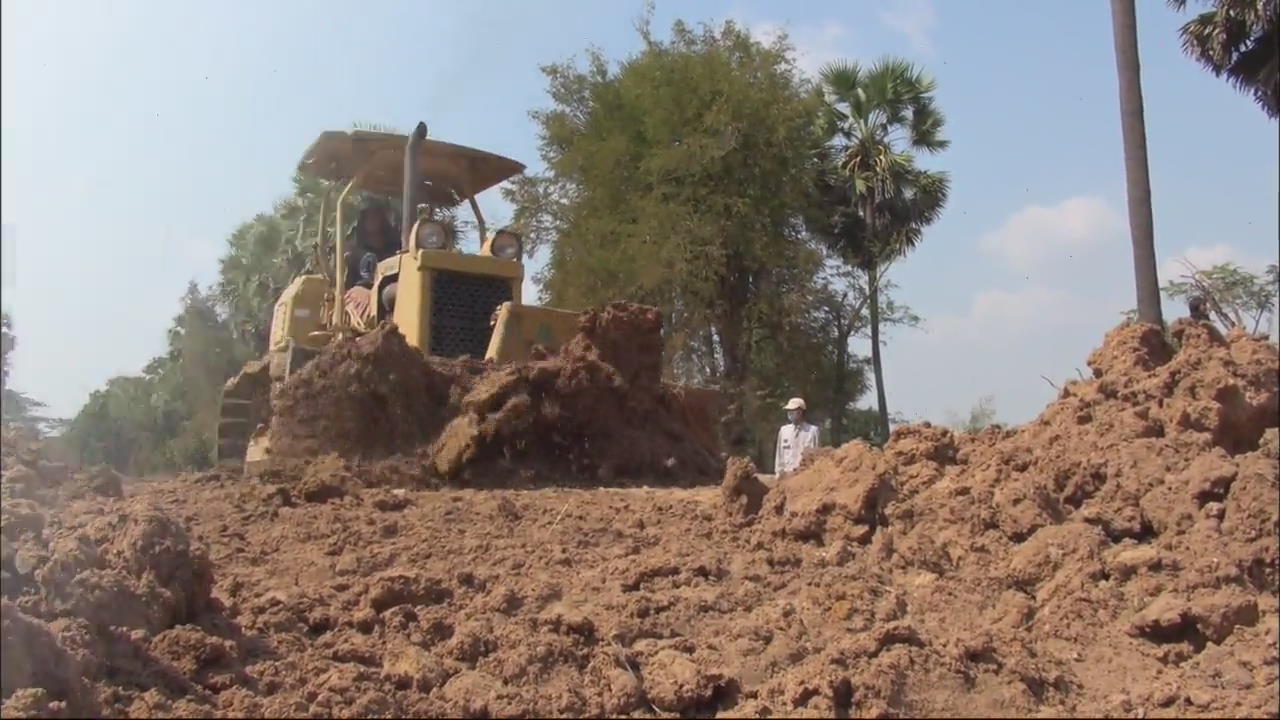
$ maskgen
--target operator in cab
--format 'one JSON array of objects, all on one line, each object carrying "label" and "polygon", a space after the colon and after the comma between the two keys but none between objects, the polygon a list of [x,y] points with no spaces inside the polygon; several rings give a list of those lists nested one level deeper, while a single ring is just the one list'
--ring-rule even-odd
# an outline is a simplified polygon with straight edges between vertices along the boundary
[{"label": "operator in cab", "polygon": [[[372,201],[363,205],[353,230],[349,248],[345,254],[345,285],[344,305],[347,313],[354,323],[362,325],[374,315],[371,292],[379,262],[397,254],[400,249],[398,233],[389,219],[387,209],[383,203]],[[395,284],[383,290],[383,305],[389,309],[394,305]]]}]

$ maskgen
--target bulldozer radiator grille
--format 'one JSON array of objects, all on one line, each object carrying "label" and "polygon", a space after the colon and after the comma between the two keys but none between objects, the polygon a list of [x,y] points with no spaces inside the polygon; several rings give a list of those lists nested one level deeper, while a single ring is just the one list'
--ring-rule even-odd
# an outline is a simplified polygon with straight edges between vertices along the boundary
[{"label": "bulldozer radiator grille", "polygon": [[486,354],[491,335],[490,319],[499,304],[513,300],[509,279],[480,276],[447,271],[435,271],[432,278],[431,293],[432,304],[430,350],[431,355],[453,358],[464,356],[480,359]]}]

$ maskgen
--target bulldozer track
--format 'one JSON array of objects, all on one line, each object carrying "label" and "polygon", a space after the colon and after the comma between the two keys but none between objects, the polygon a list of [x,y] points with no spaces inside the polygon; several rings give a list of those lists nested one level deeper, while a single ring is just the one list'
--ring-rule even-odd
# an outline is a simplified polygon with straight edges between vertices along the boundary
[{"label": "bulldozer track", "polygon": [[251,438],[261,425],[269,421],[271,380],[269,358],[250,363],[224,386],[220,406],[220,415],[217,430],[216,463],[225,466],[238,466],[243,463]]}]

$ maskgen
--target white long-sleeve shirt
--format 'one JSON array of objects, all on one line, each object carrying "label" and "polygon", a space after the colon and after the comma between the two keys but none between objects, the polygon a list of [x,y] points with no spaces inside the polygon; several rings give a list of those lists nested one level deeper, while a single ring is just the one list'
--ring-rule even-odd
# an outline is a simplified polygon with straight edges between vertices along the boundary
[{"label": "white long-sleeve shirt", "polygon": [[797,424],[787,423],[779,429],[776,446],[774,472],[778,475],[782,475],[793,471],[798,468],[804,451],[819,448],[819,429],[815,426],[803,421]]}]

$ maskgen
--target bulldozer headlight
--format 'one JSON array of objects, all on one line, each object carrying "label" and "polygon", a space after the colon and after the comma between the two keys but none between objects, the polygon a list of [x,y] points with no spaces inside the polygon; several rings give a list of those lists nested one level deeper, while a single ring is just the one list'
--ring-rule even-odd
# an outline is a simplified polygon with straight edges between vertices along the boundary
[{"label": "bulldozer headlight", "polygon": [[520,234],[504,229],[497,232],[494,236],[491,245],[491,252],[494,256],[502,259],[513,260],[518,259],[522,253],[522,239]]},{"label": "bulldozer headlight", "polygon": [[421,249],[439,250],[448,248],[448,234],[446,228],[438,222],[427,221],[418,223],[416,242],[417,246]]}]

